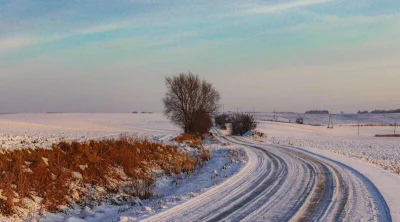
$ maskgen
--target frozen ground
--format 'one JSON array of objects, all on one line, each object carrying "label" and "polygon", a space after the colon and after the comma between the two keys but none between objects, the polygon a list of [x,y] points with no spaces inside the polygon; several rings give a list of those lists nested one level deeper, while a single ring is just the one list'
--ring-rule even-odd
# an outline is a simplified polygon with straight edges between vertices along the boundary
[{"label": "frozen ground", "polygon": [[0,116],[0,150],[10,150],[18,148],[33,147],[51,147],[51,143],[56,143],[60,141],[85,141],[91,139],[96,139],[106,137],[114,137],[126,132],[133,132],[138,133],[142,136],[146,136],[178,134],[180,130],[174,126],[161,114],[6,114]]}]

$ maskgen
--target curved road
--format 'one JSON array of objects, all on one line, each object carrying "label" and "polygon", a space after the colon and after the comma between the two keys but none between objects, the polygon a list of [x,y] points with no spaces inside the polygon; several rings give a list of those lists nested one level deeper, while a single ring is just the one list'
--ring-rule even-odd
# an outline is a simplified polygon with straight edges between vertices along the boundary
[{"label": "curved road", "polygon": [[366,177],[349,167],[296,149],[255,142],[239,137],[223,137],[220,139],[240,145],[244,148],[248,156],[248,162],[241,171],[223,183],[192,199],[182,204],[153,216],[143,221],[290,221],[392,221],[389,209],[382,196],[373,184]]}]

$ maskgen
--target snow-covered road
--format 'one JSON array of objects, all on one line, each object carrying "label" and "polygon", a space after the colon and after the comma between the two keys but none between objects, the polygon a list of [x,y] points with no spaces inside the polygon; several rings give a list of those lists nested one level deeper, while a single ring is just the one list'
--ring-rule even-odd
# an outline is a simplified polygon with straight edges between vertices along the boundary
[{"label": "snow-covered road", "polygon": [[296,149],[250,141],[239,137],[226,137],[222,138],[232,143],[243,145],[249,159],[248,163],[240,172],[223,183],[200,195],[182,204],[146,219],[144,221],[392,221],[390,211],[383,197],[371,181],[364,176],[348,166]]}]

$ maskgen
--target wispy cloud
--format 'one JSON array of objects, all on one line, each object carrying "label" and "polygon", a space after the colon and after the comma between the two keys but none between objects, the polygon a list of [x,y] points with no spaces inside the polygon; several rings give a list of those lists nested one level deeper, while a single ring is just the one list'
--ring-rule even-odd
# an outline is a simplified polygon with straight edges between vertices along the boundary
[{"label": "wispy cloud", "polygon": [[1,39],[0,40],[0,54],[6,53],[8,51],[15,49],[32,45],[46,43],[79,36],[89,35],[107,32],[136,27],[139,25],[135,19],[128,19],[106,24],[95,25],[82,28],[59,34],[49,34],[42,36],[38,36],[27,34],[21,34],[18,36],[11,36]]},{"label": "wispy cloud", "polygon": [[327,23],[337,23],[358,24],[364,24],[377,22],[390,21],[397,20],[400,14],[381,14],[372,16],[360,15],[355,15],[339,16],[332,14],[326,14],[316,13],[311,11],[301,10],[300,10],[296,13],[298,13],[305,16],[312,17],[313,19]]},{"label": "wispy cloud", "polygon": [[32,44],[35,41],[29,38],[21,37],[12,37],[10,38],[0,39],[0,54],[14,48],[16,48]]},{"label": "wispy cloud", "polygon": [[293,1],[285,3],[278,4],[272,5],[258,6],[245,10],[245,13],[252,14],[265,14],[270,13],[279,12],[291,9],[303,7],[318,4],[326,3],[331,1],[333,0],[301,0],[297,1]]}]

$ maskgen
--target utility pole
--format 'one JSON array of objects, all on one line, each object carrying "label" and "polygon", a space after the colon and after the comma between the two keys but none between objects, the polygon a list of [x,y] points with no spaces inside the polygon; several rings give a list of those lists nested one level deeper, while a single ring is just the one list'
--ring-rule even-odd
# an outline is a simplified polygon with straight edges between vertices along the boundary
[{"label": "utility pole", "polygon": [[394,136],[396,133],[397,121],[395,121],[394,126]]},{"label": "utility pole", "polygon": [[253,105],[253,117],[255,114],[255,107]]},{"label": "utility pole", "polygon": [[276,119],[275,108],[273,111],[273,120],[275,120]]},{"label": "utility pole", "polygon": [[360,133],[360,120],[358,118],[358,136]]},{"label": "utility pole", "polygon": [[333,124],[332,115],[330,115],[329,118],[328,128],[333,129]]}]

